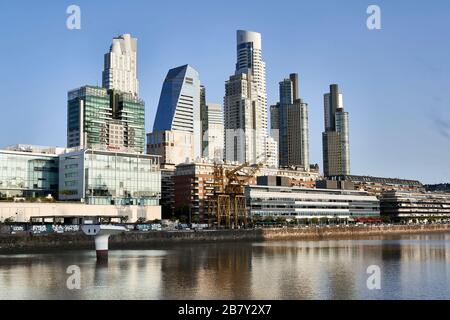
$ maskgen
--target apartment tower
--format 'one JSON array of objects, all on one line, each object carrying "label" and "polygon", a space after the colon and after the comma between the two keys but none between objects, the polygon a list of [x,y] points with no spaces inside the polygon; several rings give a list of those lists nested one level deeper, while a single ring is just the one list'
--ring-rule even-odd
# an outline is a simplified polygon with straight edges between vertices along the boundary
[{"label": "apartment tower", "polygon": [[308,104],[303,101],[299,96],[298,81],[298,74],[291,74],[288,78],[279,83],[280,95],[280,102],[271,107],[271,134],[278,143],[279,166],[283,167],[300,167],[309,170],[309,135],[308,112]]},{"label": "apartment tower", "polygon": [[323,157],[324,175],[327,176],[350,175],[350,157],[349,134],[349,117],[348,113],[344,111],[343,98],[342,94],[339,91],[338,85],[332,84],[330,87],[330,92],[324,95],[324,105],[325,131],[323,134]]}]

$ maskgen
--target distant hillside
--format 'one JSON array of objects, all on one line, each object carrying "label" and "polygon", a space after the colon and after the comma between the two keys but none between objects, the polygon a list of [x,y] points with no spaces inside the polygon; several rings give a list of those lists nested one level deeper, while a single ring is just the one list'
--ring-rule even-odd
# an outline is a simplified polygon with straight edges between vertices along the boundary
[{"label": "distant hillside", "polygon": [[425,185],[425,189],[428,191],[433,192],[437,191],[450,192],[450,183],[443,183],[443,184]]}]

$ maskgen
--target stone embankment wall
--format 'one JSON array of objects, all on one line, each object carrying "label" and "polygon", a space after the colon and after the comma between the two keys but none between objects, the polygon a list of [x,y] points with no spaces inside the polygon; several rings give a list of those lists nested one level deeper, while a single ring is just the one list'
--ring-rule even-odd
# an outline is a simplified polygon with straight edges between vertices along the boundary
[{"label": "stone embankment wall", "polygon": [[[418,225],[416,226],[383,226],[361,227],[325,227],[274,229],[207,231],[195,232],[190,231],[180,232],[170,232],[166,231],[156,232],[129,232],[119,235],[110,237],[110,249],[146,249],[156,245],[171,244],[217,242],[262,241],[291,240],[306,240],[347,239],[368,238],[375,236],[401,235],[433,233],[450,233],[450,225]],[[46,234],[32,235],[28,234],[0,235],[0,253],[32,252],[42,250],[49,251],[72,249],[94,249],[94,239],[79,233],[71,234]]]}]

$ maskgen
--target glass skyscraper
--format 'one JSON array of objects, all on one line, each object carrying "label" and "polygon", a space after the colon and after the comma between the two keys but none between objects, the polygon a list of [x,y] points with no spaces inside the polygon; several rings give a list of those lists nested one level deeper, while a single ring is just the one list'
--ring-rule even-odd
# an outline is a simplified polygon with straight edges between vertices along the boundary
[{"label": "glass skyscraper", "polygon": [[145,106],[143,101],[139,99],[139,83],[137,77],[137,39],[133,38],[128,34],[114,38],[109,52],[105,56],[103,76],[103,88],[92,86],[85,86],[68,92],[67,141],[67,147],[92,148],[102,150],[143,153],[145,149]]},{"label": "glass skyscraper", "polygon": [[170,70],[167,75],[164,82],[161,94],[153,129],[153,134],[164,131],[174,131],[190,133],[193,137],[193,154],[195,158],[202,156],[202,132],[200,100],[201,91],[199,74],[195,69],[188,65],[184,65]]},{"label": "glass skyscraper", "polygon": [[93,148],[103,150],[144,153],[145,145],[145,107],[144,102],[133,95],[129,93],[123,93],[119,91],[91,86],[86,86],[69,92],[68,97],[67,147]]}]

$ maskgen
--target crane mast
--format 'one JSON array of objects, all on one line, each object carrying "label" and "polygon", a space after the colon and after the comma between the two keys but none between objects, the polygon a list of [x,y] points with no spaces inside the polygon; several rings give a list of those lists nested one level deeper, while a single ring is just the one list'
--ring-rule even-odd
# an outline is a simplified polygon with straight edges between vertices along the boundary
[{"label": "crane mast", "polygon": [[214,190],[213,195],[209,197],[208,204],[209,225],[216,223],[218,228],[227,228],[225,229],[248,227],[248,212],[246,204],[245,191],[245,186],[251,179],[255,177],[258,171],[264,166],[264,162],[260,162],[249,170],[246,174],[239,174],[240,171],[249,166],[248,161],[230,170],[226,170],[223,164],[214,163]]}]

